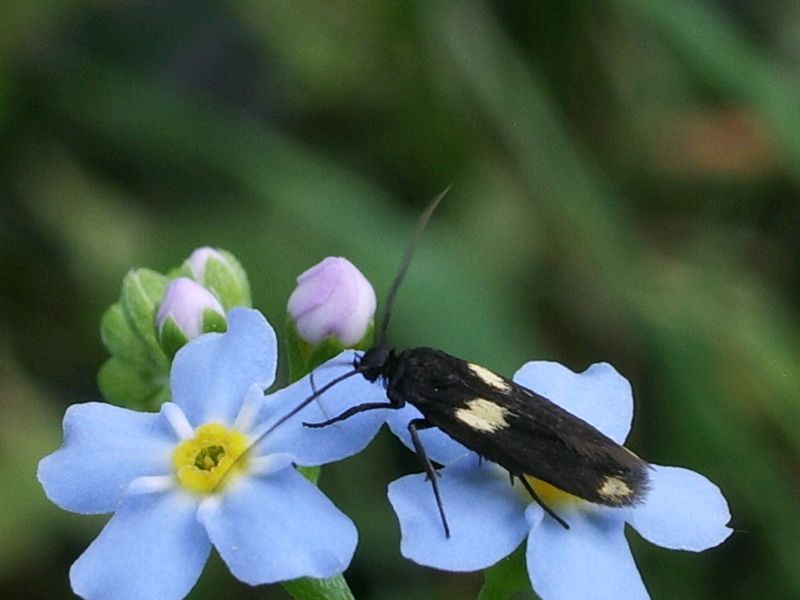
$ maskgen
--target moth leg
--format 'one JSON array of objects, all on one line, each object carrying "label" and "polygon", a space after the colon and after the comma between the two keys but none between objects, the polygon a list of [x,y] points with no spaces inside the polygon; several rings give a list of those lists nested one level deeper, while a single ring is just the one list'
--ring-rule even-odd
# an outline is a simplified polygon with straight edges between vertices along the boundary
[{"label": "moth leg", "polygon": [[438,484],[438,480],[436,472],[426,452],[417,431],[433,427],[432,424],[423,418],[410,421],[408,425],[408,429],[416,452],[423,464],[427,477],[431,482],[435,498],[442,522],[446,538],[450,538],[450,532],[443,505]]},{"label": "moth leg", "polygon": [[559,516],[549,507],[544,503],[542,499],[538,496],[533,488],[524,476],[518,476],[518,478],[531,496],[542,508],[547,514],[561,525],[565,529],[569,530],[570,528],[569,524]]},{"label": "moth leg", "polygon": [[313,423],[303,422],[303,425],[310,428],[321,428],[347,419],[357,414],[365,411],[385,408],[394,409],[401,408],[395,402],[371,402],[361,404],[351,407],[334,417],[321,422]]}]

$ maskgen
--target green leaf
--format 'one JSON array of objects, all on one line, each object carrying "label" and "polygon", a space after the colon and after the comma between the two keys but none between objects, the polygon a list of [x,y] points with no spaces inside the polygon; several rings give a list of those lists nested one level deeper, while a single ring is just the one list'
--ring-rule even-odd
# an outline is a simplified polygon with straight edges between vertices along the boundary
[{"label": "green leaf", "polygon": [[510,555],[484,571],[484,583],[477,600],[505,600],[518,592],[530,587],[525,564],[524,543]]},{"label": "green leaf", "polygon": [[168,376],[166,372],[161,376],[155,376],[151,373],[143,373],[129,364],[123,362],[118,358],[112,357],[105,362],[98,373],[97,382],[102,396],[110,403],[138,410],[156,411],[164,401],[169,400]]},{"label": "green leaf", "polygon": [[290,593],[295,600],[354,600],[354,597],[347,583],[342,575],[324,579],[319,579],[303,578],[282,583],[284,588]]}]

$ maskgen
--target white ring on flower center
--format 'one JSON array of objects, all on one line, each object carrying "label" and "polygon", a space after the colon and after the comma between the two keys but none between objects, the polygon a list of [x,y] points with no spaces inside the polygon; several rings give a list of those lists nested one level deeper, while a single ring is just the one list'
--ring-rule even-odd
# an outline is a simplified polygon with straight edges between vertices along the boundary
[{"label": "white ring on flower center", "polygon": [[174,477],[170,475],[163,475],[159,476],[143,476],[135,479],[127,486],[127,492],[133,494],[143,494],[161,492],[174,487],[175,483]]},{"label": "white ring on flower center", "polygon": [[162,405],[162,412],[180,440],[187,440],[194,437],[194,429],[189,422],[183,411],[178,405],[171,402],[167,402]]}]

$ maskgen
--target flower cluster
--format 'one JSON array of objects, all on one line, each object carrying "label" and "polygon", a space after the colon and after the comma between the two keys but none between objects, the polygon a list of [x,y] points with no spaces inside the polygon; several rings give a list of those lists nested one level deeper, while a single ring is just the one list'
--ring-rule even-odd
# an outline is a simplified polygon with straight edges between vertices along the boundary
[{"label": "flower cluster", "polygon": [[[155,380],[170,357],[168,397],[157,412],[139,412],[95,402],[70,406],[64,418],[64,446],[40,461],[38,476],[48,497],[64,509],[85,514],[114,513],[104,529],[71,567],[73,591],[85,598],[182,598],[194,587],[213,545],[236,578],[253,585],[306,577],[327,578],[346,570],[358,541],[354,524],[295,467],[316,467],[357,453],[367,445],[384,422],[412,450],[408,423],[423,416],[414,406],[360,412],[329,427],[309,428],[304,425],[326,421],[360,404],[380,406],[387,403],[385,388],[353,372],[361,354],[343,347],[362,347],[369,340],[376,301],[371,285],[346,258],[328,258],[301,275],[289,302],[289,373],[307,374],[282,390],[264,394],[274,381],[277,362],[276,334],[264,317],[249,306],[249,285],[237,261],[226,252],[202,247],[185,262],[179,278],[141,270],[128,275],[121,300],[104,317],[104,339],[115,354],[106,373],[107,388],[124,394],[132,387],[122,380],[128,373],[139,377],[147,363],[144,348],[155,349],[159,359],[148,375]],[[591,504],[526,475],[526,481],[569,525],[568,531],[542,510],[522,484],[436,428],[418,432],[429,457],[443,467],[437,477],[451,535],[446,535],[430,482],[424,474],[407,475],[391,483],[387,494],[401,525],[401,553],[419,564],[452,571],[475,571],[495,564],[526,542],[526,565],[532,587],[543,600],[582,598],[641,600],[649,598],[624,536],[626,523],[652,543],[671,549],[699,551],[719,544],[730,535],[728,505],[718,488],[704,477],[687,469],[651,465],[649,489],[643,502],[628,508],[610,508]],[[517,371],[513,381],[544,396],[622,445],[633,421],[631,385],[609,364],[597,364],[578,374],[552,362],[530,362]]]},{"label": "flower cluster", "polygon": [[101,320],[101,337],[110,354],[98,373],[98,386],[105,400],[113,404],[141,410],[156,410],[171,397],[167,384],[172,360],[176,352],[191,340],[207,332],[223,332],[226,327],[225,315],[230,309],[240,306],[250,307],[249,285],[246,275],[236,259],[223,249],[199,248],[178,268],[164,274],[145,268],[131,270],[123,279],[119,300],[106,311]]}]

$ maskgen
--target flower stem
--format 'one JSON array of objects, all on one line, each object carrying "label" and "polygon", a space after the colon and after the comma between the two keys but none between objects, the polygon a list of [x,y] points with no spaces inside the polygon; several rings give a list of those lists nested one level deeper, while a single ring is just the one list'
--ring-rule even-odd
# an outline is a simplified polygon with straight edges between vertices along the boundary
[{"label": "flower stem", "polygon": [[478,600],[506,600],[514,594],[529,586],[526,572],[524,550],[521,546],[510,555],[493,566],[484,571],[484,583],[478,596]]},{"label": "flower stem", "polygon": [[291,595],[296,600],[354,600],[354,597],[342,574],[331,578],[322,579],[302,578],[285,582],[282,585]]}]

